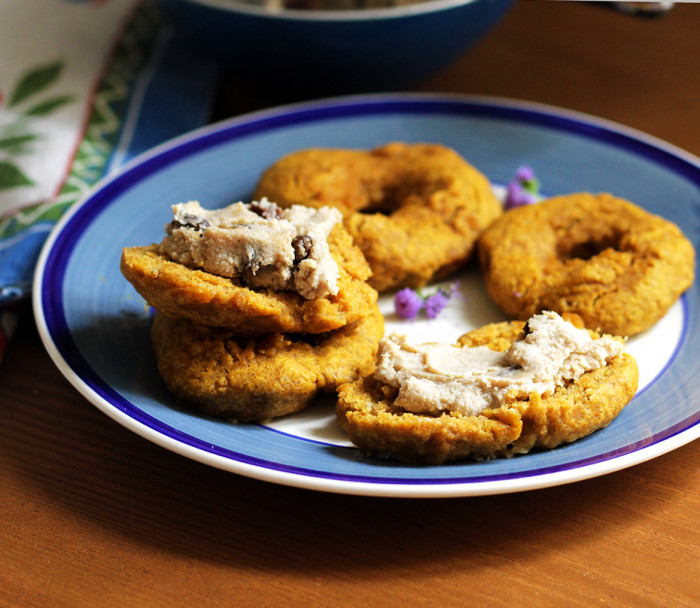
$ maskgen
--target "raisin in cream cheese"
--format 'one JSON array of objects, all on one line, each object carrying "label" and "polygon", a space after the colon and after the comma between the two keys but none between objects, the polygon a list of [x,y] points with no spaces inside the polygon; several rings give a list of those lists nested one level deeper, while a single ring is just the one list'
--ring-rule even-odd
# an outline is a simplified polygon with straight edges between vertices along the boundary
[{"label": "raisin in cream cheese", "polygon": [[195,201],[173,205],[174,220],[166,227],[167,235],[160,245],[160,251],[175,261],[224,277],[238,278],[246,286],[279,290],[295,290],[308,300],[338,294],[338,268],[330,253],[327,239],[332,229],[343,217],[337,209],[326,207],[316,209],[298,205],[284,209],[265,199],[250,204],[239,202],[218,210],[206,210]]},{"label": "raisin in cream cheese", "polygon": [[383,383],[399,389],[395,405],[409,412],[434,415],[449,411],[475,416],[485,409],[501,407],[507,400],[525,399],[534,392],[544,395],[578,378],[584,373],[604,366],[613,358],[621,353],[624,347],[622,340],[609,336],[593,339],[586,329],[578,329],[554,312],[544,312],[534,316],[527,322],[523,337],[517,341],[505,352],[496,352],[484,346],[467,348],[433,343],[411,344],[403,335],[392,335],[381,340],[375,377]]}]

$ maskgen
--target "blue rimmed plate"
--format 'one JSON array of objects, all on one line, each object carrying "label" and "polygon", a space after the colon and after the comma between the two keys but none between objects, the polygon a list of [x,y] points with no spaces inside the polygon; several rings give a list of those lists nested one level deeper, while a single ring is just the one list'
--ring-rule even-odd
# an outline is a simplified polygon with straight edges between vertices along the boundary
[{"label": "blue rimmed plate", "polygon": [[[572,482],[615,471],[661,455],[700,436],[700,367],[694,345],[699,344],[698,289],[697,282],[654,328],[630,340],[628,348],[638,361],[642,378],[637,396],[611,425],[578,442],[549,451],[504,460],[454,463],[436,467],[413,466],[365,457],[336,428],[331,401],[321,399],[302,414],[265,425],[238,425],[200,415],[176,404],[160,382],[149,342],[150,311],[119,271],[121,248],[160,241],[173,203],[195,199],[210,208],[249,198],[262,171],[285,153],[312,146],[369,148],[393,140],[440,142],[457,150],[497,185],[504,185],[522,163],[533,167],[547,195],[581,191],[610,191],[680,224],[697,249],[700,244],[700,160],[639,132],[595,118],[554,108],[507,100],[458,96],[397,94],[333,99],[262,111],[205,128],[161,146],[133,162],[117,175],[101,184],[63,218],[46,243],[37,267],[34,289],[34,308],[39,330],[50,356],[70,382],[94,405],[129,429],[166,448],[209,465],[262,480],[311,489],[348,494],[411,497],[469,496],[520,491]],[[465,330],[505,318],[485,294],[478,271],[471,267],[460,275],[460,293],[437,320],[399,321],[392,311],[391,293],[380,300],[389,332],[399,330],[417,339],[452,341]]]}]

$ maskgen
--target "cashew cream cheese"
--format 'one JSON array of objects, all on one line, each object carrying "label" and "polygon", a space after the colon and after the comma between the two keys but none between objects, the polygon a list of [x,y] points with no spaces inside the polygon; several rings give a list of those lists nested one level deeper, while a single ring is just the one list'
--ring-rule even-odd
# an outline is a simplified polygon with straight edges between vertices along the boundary
[{"label": "cashew cream cheese", "polygon": [[279,290],[295,290],[308,300],[338,294],[338,268],[330,253],[327,239],[334,226],[343,219],[338,209],[327,207],[316,209],[298,205],[283,209],[272,202],[263,199],[249,204],[239,202],[217,210],[205,210],[196,200],[172,206],[174,219],[166,228],[167,235],[160,244],[160,252],[185,265],[199,268],[216,275],[240,279],[246,286]]},{"label": "cashew cream cheese", "polygon": [[534,392],[545,395],[588,372],[604,366],[624,349],[623,342],[610,336],[593,339],[585,329],[579,329],[554,312],[546,311],[531,318],[527,323],[524,337],[516,342],[505,352],[494,351],[484,346],[465,348],[435,343],[411,344],[404,335],[390,335],[381,340],[375,378],[400,390],[394,404],[410,412],[435,415],[445,412],[458,412],[469,415],[476,415],[486,409],[501,407],[507,399],[526,398]]}]

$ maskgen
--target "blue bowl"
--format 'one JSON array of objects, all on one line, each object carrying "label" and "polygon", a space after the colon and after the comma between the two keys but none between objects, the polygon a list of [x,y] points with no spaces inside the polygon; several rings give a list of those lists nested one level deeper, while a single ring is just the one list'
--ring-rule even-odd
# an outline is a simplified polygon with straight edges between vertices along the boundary
[{"label": "blue bowl", "polygon": [[199,46],[220,60],[226,67],[242,76],[255,78],[258,84],[271,88],[290,87],[316,93],[336,93],[398,90],[416,85],[453,61],[490,30],[511,5],[514,0],[432,0],[404,6],[378,9],[334,10],[284,9],[276,12],[237,0],[160,0],[163,7],[182,28],[190,32]]}]

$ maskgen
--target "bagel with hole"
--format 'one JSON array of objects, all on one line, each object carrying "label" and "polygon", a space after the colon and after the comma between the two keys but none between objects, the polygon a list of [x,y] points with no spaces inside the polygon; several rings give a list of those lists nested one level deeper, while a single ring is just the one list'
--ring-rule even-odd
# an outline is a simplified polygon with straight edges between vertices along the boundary
[{"label": "bagel with hole", "polygon": [[509,210],[485,230],[478,240],[478,254],[487,292],[496,304],[511,318],[523,320],[540,311],[572,312],[580,315],[586,326],[603,332],[630,337],[646,330],[658,321],[694,280],[695,252],[692,244],[675,224],[628,201],[606,194],[576,193]]},{"label": "bagel with hole", "polygon": [[373,272],[368,282],[379,291],[405,287],[418,287],[451,274],[466,262],[473,253],[477,237],[502,211],[502,206],[493,193],[489,180],[452,149],[439,144],[394,142],[371,150],[314,148],[298,151],[281,158],[264,172],[255,191],[255,198],[265,197],[282,206],[298,204],[315,207],[334,206],[342,212],[345,225],[357,246],[362,250]]}]

